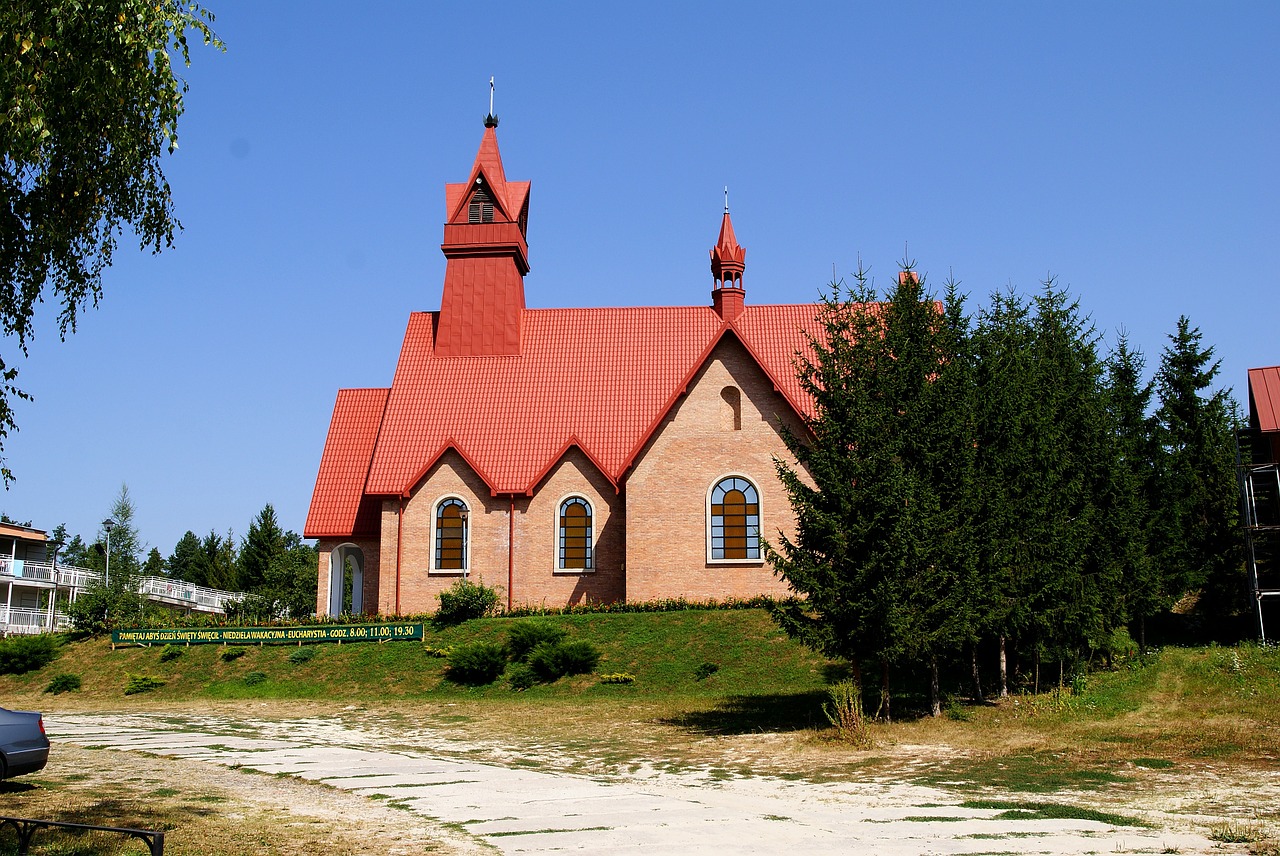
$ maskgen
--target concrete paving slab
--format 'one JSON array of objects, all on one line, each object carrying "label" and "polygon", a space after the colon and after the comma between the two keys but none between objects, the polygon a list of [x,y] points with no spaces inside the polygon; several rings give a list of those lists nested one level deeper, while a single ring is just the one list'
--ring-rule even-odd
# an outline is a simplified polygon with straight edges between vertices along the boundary
[{"label": "concrete paving slab", "polygon": [[[213,717],[50,715],[45,724],[54,740],[173,755],[315,780],[360,794],[377,794],[425,817],[458,824],[504,853],[556,853],[567,851],[608,854],[656,853],[774,854],[800,848],[821,853],[932,854],[963,854],[1013,849],[1062,856],[1102,852],[1177,852],[1188,854],[1222,851],[1204,837],[1184,830],[1114,828],[1093,821],[997,819],[998,811],[960,808],[944,790],[873,782],[818,783],[749,777],[709,783],[703,778],[647,770],[643,776],[589,777],[478,762],[440,748],[449,746],[447,734],[425,738],[420,728],[405,740],[415,748],[387,751],[388,729],[362,730],[323,716],[270,724]],[[925,822],[920,817],[949,818]]]}]

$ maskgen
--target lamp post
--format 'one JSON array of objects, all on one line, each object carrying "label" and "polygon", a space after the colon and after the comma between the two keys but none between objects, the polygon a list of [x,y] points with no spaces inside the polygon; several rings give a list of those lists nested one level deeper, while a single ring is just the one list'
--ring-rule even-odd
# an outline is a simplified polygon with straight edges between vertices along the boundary
[{"label": "lamp post", "polygon": [[112,529],[116,526],[116,522],[111,518],[107,518],[101,523],[106,533],[106,550],[104,580],[104,586],[109,588],[110,549],[110,537]]},{"label": "lamp post", "polygon": [[54,628],[54,621],[56,597],[58,588],[58,579],[57,556],[59,549],[64,545],[64,541],[60,538],[54,538],[47,543],[53,549],[52,562],[52,577],[53,587],[50,593],[50,597],[48,609],[47,627],[49,632],[53,632]]}]

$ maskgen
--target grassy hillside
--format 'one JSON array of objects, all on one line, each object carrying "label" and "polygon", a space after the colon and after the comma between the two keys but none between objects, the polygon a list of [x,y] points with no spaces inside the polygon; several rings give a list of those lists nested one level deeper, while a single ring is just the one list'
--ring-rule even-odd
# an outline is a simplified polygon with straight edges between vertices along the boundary
[{"label": "grassy hillside", "polygon": [[[199,699],[316,699],[370,702],[430,697],[507,698],[514,693],[502,679],[487,687],[463,687],[444,679],[445,660],[433,652],[471,640],[502,642],[514,619],[481,619],[436,632],[429,627],[424,642],[317,644],[314,657],[303,664],[289,661],[297,646],[251,646],[240,659],[223,661],[223,645],[192,645],[167,662],[161,660],[162,646],[112,648],[102,639],[64,645],[59,658],[39,671],[20,676],[0,676],[0,698],[37,705],[51,701],[41,693],[56,673],[79,675],[83,685],[76,698],[95,701],[126,700],[124,690],[130,675],[150,676],[164,684],[133,701]],[[529,698],[682,696],[712,698],[728,694],[813,693],[824,687],[825,661],[790,640],[759,610],[557,616],[538,619],[564,628],[571,639],[588,639],[602,654],[596,675],[568,678],[524,691]],[[601,684],[597,675],[620,672],[635,675],[635,683],[625,685]],[[711,676],[699,678],[699,667],[709,663],[718,668]]]},{"label": "grassy hillside", "polygon": [[[621,758],[652,755],[655,745],[696,741],[705,736],[805,730],[816,748],[828,735],[822,711],[827,681],[842,670],[788,639],[761,610],[689,612],[572,615],[541,618],[596,646],[603,655],[595,674],[575,676],[515,693],[503,678],[485,687],[462,687],[444,678],[445,660],[433,653],[471,640],[502,642],[515,619],[484,619],[428,634],[424,642],[320,644],[307,662],[290,662],[297,646],[248,647],[241,658],[224,662],[222,645],[191,646],[164,663],[161,646],[112,649],[103,639],[67,644],[56,661],[31,674],[0,676],[0,705],[52,711],[82,708],[121,709],[274,699],[306,705],[354,705],[471,721],[482,732],[515,735],[522,728],[563,732],[567,741],[579,739],[585,710],[597,723],[592,741],[608,730]],[[931,744],[963,748],[965,759],[936,766],[939,782],[968,768],[990,780],[1001,776],[980,766],[989,761],[1037,777],[1049,776],[1047,752],[1061,752],[1073,769],[1118,763],[1241,765],[1270,771],[1280,755],[1280,649],[1248,646],[1172,649],[1089,676],[1077,689],[975,704],[962,696],[967,678],[956,673],[943,686],[955,693],[939,720],[922,717],[924,676],[895,673],[895,721],[871,726],[876,746]],[[43,693],[56,674],[79,675],[82,689],[56,696]],[[145,694],[124,695],[130,676],[148,676],[161,684]],[[604,684],[599,676],[620,671],[636,676],[633,684]],[[642,746],[636,735],[647,728],[653,731]]]}]

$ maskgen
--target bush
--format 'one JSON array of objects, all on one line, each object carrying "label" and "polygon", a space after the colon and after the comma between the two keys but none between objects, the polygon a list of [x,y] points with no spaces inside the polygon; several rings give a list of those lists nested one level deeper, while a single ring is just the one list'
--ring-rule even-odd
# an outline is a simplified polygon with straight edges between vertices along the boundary
[{"label": "bush", "polygon": [[52,661],[58,654],[58,645],[54,636],[47,634],[26,636],[13,636],[0,642],[0,674],[23,674],[40,669]]},{"label": "bush", "polygon": [[465,621],[482,617],[496,611],[499,600],[497,590],[472,581],[466,577],[456,581],[451,588],[439,594],[440,606],[434,615],[432,620],[435,625],[444,626],[459,624]]},{"label": "bush", "polygon": [[166,644],[161,650],[159,657],[159,661],[163,663],[168,662],[182,656],[184,652],[183,648],[170,644]]},{"label": "bush", "polygon": [[446,677],[457,683],[471,685],[483,685],[491,683],[504,671],[506,662],[502,646],[489,642],[471,642],[455,646],[447,658]]},{"label": "bush", "polygon": [[266,674],[260,671],[253,671],[246,674],[243,679],[244,683],[249,686],[253,686],[264,682],[269,678]]},{"label": "bush", "polygon": [[151,676],[135,675],[130,675],[124,690],[124,695],[129,695],[147,692],[163,686],[165,682]]},{"label": "bush", "polygon": [[530,667],[541,680],[550,682],[566,675],[590,673],[599,662],[599,654],[592,644],[584,640],[551,643],[541,642],[528,653],[527,662]]},{"label": "bush", "polygon": [[231,662],[244,656],[247,652],[246,648],[238,646],[231,646],[225,648],[220,654],[220,659],[224,662]]},{"label": "bush", "polygon": [[288,655],[288,662],[295,665],[299,665],[304,664],[312,660],[316,656],[318,649],[314,647],[299,647]]},{"label": "bush", "polygon": [[558,643],[565,638],[567,631],[549,622],[538,620],[526,620],[515,623],[508,632],[506,643],[507,656],[514,662],[525,662],[530,652],[540,643]]},{"label": "bush", "polygon": [[718,663],[704,662],[695,669],[695,680],[702,681],[717,673],[719,669]]},{"label": "bush", "polygon": [[64,692],[77,691],[81,688],[82,684],[81,678],[77,675],[62,673],[55,676],[44,691],[45,693],[60,694]]},{"label": "bush", "polygon": [[537,681],[537,676],[531,668],[525,663],[517,663],[508,670],[508,683],[512,690],[517,691],[523,691],[533,686]]}]

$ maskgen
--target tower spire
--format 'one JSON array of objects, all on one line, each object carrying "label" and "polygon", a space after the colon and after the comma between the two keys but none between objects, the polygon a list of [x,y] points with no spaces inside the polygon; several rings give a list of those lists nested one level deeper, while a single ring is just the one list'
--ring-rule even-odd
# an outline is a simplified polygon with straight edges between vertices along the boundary
[{"label": "tower spire", "polygon": [[737,243],[728,207],[728,189],[726,185],[725,190],[725,207],[717,245],[710,250],[711,267],[714,282],[712,292],[713,306],[718,314],[726,321],[732,321],[740,315],[744,309],[745,293],[742,282],[745,265],[745,249]]}]

